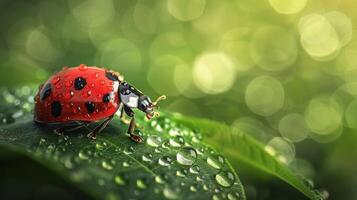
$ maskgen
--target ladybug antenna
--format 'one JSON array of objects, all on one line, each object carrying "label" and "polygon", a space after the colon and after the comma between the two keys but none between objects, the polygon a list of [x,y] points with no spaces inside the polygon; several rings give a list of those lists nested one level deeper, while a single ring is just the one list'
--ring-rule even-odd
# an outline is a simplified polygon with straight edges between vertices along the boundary
[{"label": "ladybug antenna", "polygon": [[[152,107],[157,108],[159,108],[158,103],[158,102],[166,99],[166,96],[164,95],[159,96],[153,103],[152,101]],[[155,112],[155,116],[156,114],[158,117],[159,114]]]}]

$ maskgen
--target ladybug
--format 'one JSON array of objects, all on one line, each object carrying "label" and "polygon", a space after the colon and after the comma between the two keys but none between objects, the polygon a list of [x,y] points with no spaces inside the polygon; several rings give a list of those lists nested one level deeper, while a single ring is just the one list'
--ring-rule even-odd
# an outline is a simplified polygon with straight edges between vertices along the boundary
[{"label": "ladybug", "polygon": [[[135,114],[132,109],[138,109],[146,114],[147,120],[159,114],[153,110],[158,107],[157,102],[166,98],[163,94],[156,101],[152,102],[149,97],[125,81],[123,77],[118,72],[96,67],[90,67],[82,64],[72,68],[65,67],[59,72],[50,77],[40,88],[35,98],[34,123],[41,125],[55,126],[54,132],[60,134],[86,127],[93,122],[102,121],[99,125],[92,130],[87,136],[95,140],[97,134],[103,130],[113,118],[116,112],[120,109],[120,119],[130,125],[127,132],[132,140],[139,143],[144,140],[138,135],[134,134],[135,124]],[[130,122],[124,118],[124,113],[131,118]]]}]

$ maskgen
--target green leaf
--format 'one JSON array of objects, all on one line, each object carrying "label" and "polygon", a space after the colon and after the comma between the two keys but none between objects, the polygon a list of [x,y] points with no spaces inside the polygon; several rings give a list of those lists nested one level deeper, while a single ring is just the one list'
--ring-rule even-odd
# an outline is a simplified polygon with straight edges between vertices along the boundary
[{"label": "green leaf", "polygon": [[110,126],[97,136],[96,141],[86,138],[87,129],[74,133],[70,133],[66,137],[53,134],[52,129],[38,126],[33,123],[31,110],[33,105],[31,94],[35,92],[26,87],[17,90],[0,90],[1,98],[0,117],[2,124],[0,128],[0,147],[25,156],[65,178],[69,182],[75,185],[85,193],[97,199],[219,199],[224,197],[231,199],[245,199],[243,188],[237,175],[227,161],[213,149],[199,140],[198,133],[181,125],[169,117],[161,117],[149,122],[142,120],[143,116],[139,114],[138,123],[143,126],[137,133],[142,135],[146,142],[142,144],[137,144],[128,139],[125,133],[127,126],[120,123],[118,118],[114,119]]},{"label": "green leaf", "polygon": [[264,145],[252,137],[248,134],[243,132],[236,128],[228,126],[224,124],[208,120],[184,116],[175,113],[175,119],[180,123],[184,124],[193,129],[202,132],[203,136],[203,141],[210,145],[223,154],[232,163],[234,167],[237,167],[236,162],[242,161],[247,163],[254,167],[277,177],[294,187],[305,195],[311,199],[324,199],[325,197],[319,191],[312,188],[307,180],[297,175],[283,163],[279,162],[276,158],[268,153],[265,149]]}]

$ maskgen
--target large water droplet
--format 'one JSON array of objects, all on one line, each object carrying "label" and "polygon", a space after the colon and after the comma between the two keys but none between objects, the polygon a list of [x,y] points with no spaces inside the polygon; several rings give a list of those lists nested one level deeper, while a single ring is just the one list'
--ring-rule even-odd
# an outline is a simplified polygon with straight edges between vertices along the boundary
[{"label": "large water droplet", "polygon": [[172,160],[171,158],[167,156],[162,156],[164,157],[161,157],[158,161],[159,164],[163,166],[169,166],[171,164]]},{"label": "large water droplet", "polygon": [[219,156],[216,158],[212,156],[209,156],[207,159],[207,163],[212,167],[216,169],[221,169],[224,162],[224,161],[223,157]]},{"label": "large water droplet", "polygon": [[176,136],[172,138],[171,137],[169,141],[171,145],[171,146],[176,147],[181,147],[184,143],[184,138],[181,136]]},{"label": "large water droplet", "polygon": [[191,147],[184,147],[177,153],[176,158],[179,164],[186,165],[191,165],[195,162],[197,157],[197,153],[195,149]]},{"label": "large water droplet", "polygon": [[161,143],[161,139],[160,137],[155,135],[152,135],[148,137],[147,140],[147,144],[150,146],[154,147],[158,147]]},{"label": "large water droplet", "polygon": [[230,187],[234,182],[234,175],[230,172],[221,172],[217,174],[216,174],[215,178],[217,183],[222,186],[225,187]]}]

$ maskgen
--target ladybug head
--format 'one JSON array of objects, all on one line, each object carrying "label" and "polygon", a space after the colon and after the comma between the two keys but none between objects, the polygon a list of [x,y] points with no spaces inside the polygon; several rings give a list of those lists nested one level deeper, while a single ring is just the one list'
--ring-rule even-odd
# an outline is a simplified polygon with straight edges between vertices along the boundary
[{"label": "ladybug head", "polygon": [[163,95],[158,98],[153,102],[151,101],[149,97],[145,95],[140,91],[126,82],[122,82],[120,85],[119,90],[120,94],[120,98],[123,104],[131,108],[137,108],[143,112],[145,112],[148,119],[150,119],[156,115],[158,115],[159,114],[153,110],[158,107],[157,103],[161,100],[163,100],[167,97]]}]

